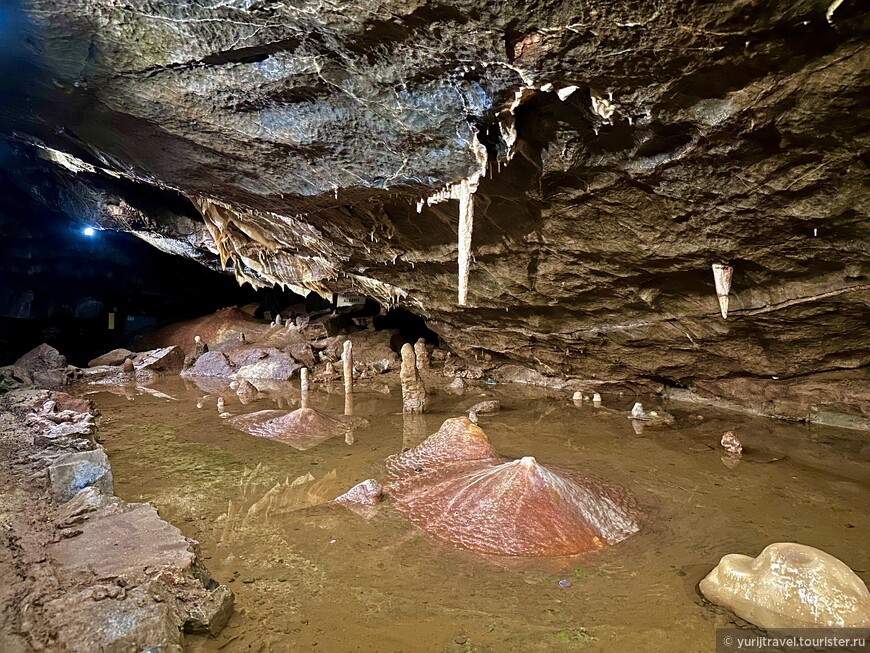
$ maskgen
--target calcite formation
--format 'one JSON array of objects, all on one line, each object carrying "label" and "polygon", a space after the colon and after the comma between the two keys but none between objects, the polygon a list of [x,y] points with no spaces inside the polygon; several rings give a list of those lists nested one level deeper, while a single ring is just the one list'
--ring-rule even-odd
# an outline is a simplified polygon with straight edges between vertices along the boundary
[{"label": "calcite formation", "polygon": [[228,418],[228,424],[253,436],[266,438],[287,444],[296,449],[303,451],[311,448],[332,437],[344,436],[354,429],[367,423],[365,419],[330,415],[309,407],[305,407],[293,411],[265,410]]},{"label": "calcite formation", "polygon": [[[818,374],[841,373],[832,383],[846,389],[870,362],[870,280],[867,175],[867,14],[857,2],[740,3],[663,0],[652,4],[565,0],[536,4],[366,2],[354,5],[230,2],[211,3],[96,0],[20,0],[9,9],[14,65],[3,71],[0,141],[8,173],[3,179],[38,202],[88,225],[129,231],[164,250],[233,272],[242,281],[322,294],[352,290],[420,314],[455,354],[470,359],[485,351],[496,370],[510,364],[535,369],[543,380],[627,381],[646,388],[688,387],[747,404],[758,400],[739,381],[809,379]],[[730,288],[717,287],[710,273],[712,264],[735,268]],[[870,416],[870,400],[860,398],[844,408]],[[728,379],[728,393],[709,388]],[[201,332],[212,347],[220,337]]]},{"label": "calcite formation", "polygon": [[428,406],[428,398],[424,384],[417,365],[414,349],[411,344],[405,343],[401,350],[401,361],[400,378],[402,390],[403,412],[408,413],[422,413],[426,411]]},{"label": "calcite formation", "polygon": [[739,554],[730,554],[723,557],[719,563],[701,582],[699,588],[703,595],[711,602],[729,609],[743,619],[763,628],[870,628],[870,593],[862,580],[845,564],[833,556],[815,548],[795,543],[776,543],[768,546],[755,558]]},{"label": "calcite formation", "polygon": [[465,417],[448,419],[438,432],[416,447],[388,459],[389,480],[386,491],[397,510],[424,530],[439,538],[468,549],[487,554],[532,557],[570,556],[598,549],[620,542],[639,529],[640,511],[633,497],[625,490],[567,469],[541,465],[532,457],[506,461],[498,457],[483,431]]}]

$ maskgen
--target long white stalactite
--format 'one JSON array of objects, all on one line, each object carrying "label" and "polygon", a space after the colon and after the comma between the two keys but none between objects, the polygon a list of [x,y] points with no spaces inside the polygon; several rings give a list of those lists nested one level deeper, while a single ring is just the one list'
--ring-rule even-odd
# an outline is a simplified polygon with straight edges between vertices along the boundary
[{"label": "long white stalactite", "polygon": [[424,204],[429,206],[453,199],[458,200],[459,204],[458,247],[458,265],[457,302],[459,306],[467,306],[468,286],[471,258],[471,245],[473,228],[474,210],[473,196],[478,187],[481,176],[485,174],[487,166],[487,152],[485,146],[479,141],[475,131],[470,147],[478,162],[479,168],[475,173],[455,183],[449,184],[443,189],[417,202],[417,213],[421,212]]},{"label": "long white stalactite", "polygon": [[470,268],[471,246],[474,210],[473,193],[466,178],[459,185],[459,216],[458,239],[458,303],[461,307],[467,305],[468,283]]}]

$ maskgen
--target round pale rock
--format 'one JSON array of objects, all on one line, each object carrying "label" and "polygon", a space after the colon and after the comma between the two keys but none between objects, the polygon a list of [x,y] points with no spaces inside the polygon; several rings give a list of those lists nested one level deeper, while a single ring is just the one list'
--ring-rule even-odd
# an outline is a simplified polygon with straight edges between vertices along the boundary
[{"label": "round pale rock", "polygon": [[765,548],[757,558],[739,554],[726,555],[699,585],[700,592],[712,603],[725,607],[752,624],[764,628],[851,627],[870,627],[870,593],[862,580],[842,561],[818,549],[795,543],[774,543]]}]

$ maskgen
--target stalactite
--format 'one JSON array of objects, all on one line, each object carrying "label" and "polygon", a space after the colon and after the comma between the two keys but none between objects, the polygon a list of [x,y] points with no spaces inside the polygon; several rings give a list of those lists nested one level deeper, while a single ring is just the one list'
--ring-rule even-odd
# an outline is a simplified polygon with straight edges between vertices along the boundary
[{"label": "stalactite", "polygon": [[473,227],[474,206],[473,201],[473,193],[470,189],[468,180],[463,180],[460,185],[459,206],[458,258],[458,305],[463,306],[467,305],[468,285],[471,253],[471,242]]},{"label": "stalactite", "polygon": [[[453,199],[459,200],[458,255],[459,276],[457,285],[458,305],[463,306],[467,305],[468,283],[470,264],[471,239],[473,228],[474,207],[473,196],[478,187],[479,179],[486,173],[488,156],[485,146],[479,141],[475,132],[470,147],[475,156],[479,165],[478,171],[456,183],[450,184],[426,198],[425,203],[429,206]],[[418,213],[422,208],[422,203],[418,202]]]},{"label": "stalactite", "polygon": [[717,297],[719,302],[721,314],[723,318],[727,318],[729,302],[729,296],[733,272],[733,268],[729,266],[721,264],[713,264],[712,267]]}]

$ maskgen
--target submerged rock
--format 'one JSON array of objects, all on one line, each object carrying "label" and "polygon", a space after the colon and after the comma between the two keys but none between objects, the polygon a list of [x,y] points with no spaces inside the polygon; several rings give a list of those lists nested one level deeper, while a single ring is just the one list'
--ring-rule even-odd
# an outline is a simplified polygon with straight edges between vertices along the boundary
[{"label": "submerged rock", "polygon": [[731,454],[736,455],[740,455],[743,450],[742,444],[736,435],[732,431],[728,431],[723,434],[720,442],[721,446],[727,450]]},{"label": "submerged rock", "polygon": [[396,509],[424,530],[444,540],[481,553],[520,556],[564,556],[582,553],[620,542],[638,530],[641,513],[633,497],[623,489],[566,469],[541,465],[532,456],[508,462],[498,458],[485,433],[465,417],[446,420],[439,431],[415,448],[388,458],[387,463],[390,479],[386,489]]},{"label": "submerged rock", "polygon": [[488,400],[486,401],[479,402],[469,409],[468,416],[469,420],[475,424],[478,424],[478,416],[481,415],[495,414],[501,411],[501,403],[497,400]]},{"label": "submerged rock", "polygon": [[818,549],[795,543],[774,543],[765,548],[757,558],[739,554],[725,555],[720,562],[700,583],[699,590],[711,602],[729,609],[743,619],[763,628],[870,627],[870,593],[862,580],[842,561]]}]

